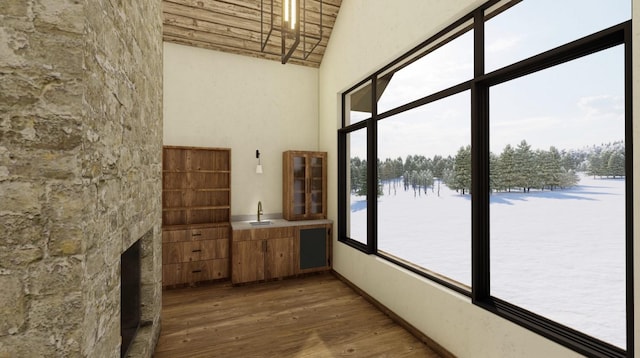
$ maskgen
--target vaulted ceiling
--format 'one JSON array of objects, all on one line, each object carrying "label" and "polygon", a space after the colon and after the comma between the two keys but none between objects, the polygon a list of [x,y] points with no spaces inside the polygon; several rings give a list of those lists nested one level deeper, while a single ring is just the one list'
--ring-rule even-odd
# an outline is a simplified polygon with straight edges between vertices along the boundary
[{"label": "vaulted ceiling", "polygon": [[[280,61],[281,38],[278,32],[274,31],[266,44],[265,51],[260,50],[269,30],[270,11],[272,0],[262,0],[266,13],[261,13],[261,0],[163,0],[163,35],[164,41],[261,58]],[[319,67],[336,19],[342,0],[322,0],[322,27],[320,27],[320,0],[299,0],[303,5],[306,1],[307,12],[299,16],[306,15],[307,23],[304,30],[309,35],[306,46],[308,50],[316,41],[312,37],[322,39],[307,59],[303,59],[302,41],[296,51],[288,62],[314,67]],[[281,0],[273,0],[274,24],[280,24]],[[261,16],[266,20],[262,27]]]}]

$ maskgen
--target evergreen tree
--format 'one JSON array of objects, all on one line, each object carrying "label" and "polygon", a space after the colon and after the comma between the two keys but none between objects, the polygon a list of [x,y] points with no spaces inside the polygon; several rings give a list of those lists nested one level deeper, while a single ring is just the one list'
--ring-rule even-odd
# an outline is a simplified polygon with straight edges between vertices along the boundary
[{"label": "evergreen tree", "polygon": [[453,167],[446,167],[443,171],[441,181],[451,189],[456,190],[453,186],[454,174],[454,172]]},{"label": "evergreen tree", "polygon": [[609,166],[608,168],[609,161],[613,153],[612,149],[608,149],[601,152],[600,166],[598,170],[600,176],[604,176],[607,177],[611,175],[609,171]]},{"label": "evergreen tree", "polygon": [[411,186],[414,192],[414,198],[419,192],[419,175],[417,170],[413,170],[410,174],[411,182]]},{"label": "evergreen tree", "polygon": [[595,178],[596,176],[605,177],[620,177],[625,175],[625,159],[624,161],[625,152],[624,141],[609,143],[591,147],[587,156],[587,173]]},{"label": "evergreen tree", "polygon": [[547,187],[552,190],[560,185],[560,178],[562,174],[561,159],[560,154],[557,149],[552,145],[548,151],[544,151],[541,156],[541,160],[540,167],[542,183],[542,188]]},{"label": "evergreen tree", "polygon": [[421,170],[418,175],[419,175],[419,185],[422,189],[424,192],[426,196],[427,193],[427,188],[432,187],[434,182],[434,177],[432,171],[428,169],[426,170]]},{"label": "evergreen tree", "polygon": [[411,175],[409,171],[405,171],[403,177],[403,181],[404,189],[406,192],[409,188],[411,181]]},{"label": "evergreen tree", "polygon": [[489,173],[490,171],[489,180],[489,186],[491,192],[501,190],[503,187],[500,181],[500,177],[496,171],[497,169],[499,158],[492,152],[490,152],[489,157]]},{"label": "evergreen tree", "polygon": [[404,168],[403,161],[401,157],[398,157],[394,162],[393,167],[394,165],[394,176],[396,183],[400,181],[402,176],[404,172]]},{"label": "evergreen tree", "polygon": [[530,150],[531,146],[523,139],[520,144],[516,147],[514,155],[515,177],[515,186],[523,188],[523,192],[529,192],[530,188],[534,185],[535,165],[533,152]]},{"label": "evergreen tree", "polygon": [[438,178],[442,178],[443,174],[443,172],[447,164],[445,159],[441,156],[439,155],[435,155],[432,160],[432,172],[434,177]]},{"label": "evergreen tree", "polygon": [[589,156],[588,161],[588,174],[594,177],[594,180],[596,176],[601,176],[602,160],[600,153],[593,153]]},{"label": "evergreen tree", "polygon": [[[359,157],[355,157],[350,159],[350,174],[351,184],[350,191],[353,193],[357,193],[362,184],[361,183],[362,177],[360,171],[361,171],[362,163],[361,159]],[[366,170],[364,177],[366,181]]]},{"label": "evergreen tree", "polygon": [[471,147],[470,145],[460,148],[455,157],[454,162],[453,177],[451,183],[451,185],[447,184],[451,188],[457,191],[461,191],[463,195],[467,192],[470,192],[471,184]]},{"label": "evergreen tree", "polygon": [[357,195],[362,196],[366,196],[367,194],[367,161],[362,159],[360,167],[358,170],[358,178],[357,185],[355,190]]},{"label": "evergreen tree", "polygon": [[561,171],[559,178],[560,178],[560,182],[559,186],[562,188],[566,188],[574,186],[579,182],[579,178],[577,174],[572,169],[568,169],[568,170],[563,167],[562,166]]},{"label": "evergreen tree", "polygon": [[496,170],[496,174],[501,185],[505,190],[510,191],[514,187],[518,186],[518,175],[515,163],[516,159],[515,154],[515,150],[508,143],[503,150],[501,154],[497,163]]},{"label": "evergreen tree", "polygon": [[617,151],[612,152],[609,158],[607,165],[607,175],[611,175],[615,178],[617,177],[621,177],[625,176],[625,159],[624,152],[619,150],[615,150]]},{"label": "evergreen tree", "polygon": [[393,161],[391,159],[387,158],[384,162],[380,163],[378,167],[378,174],[382,182],[386,182],[388,186],[388,195],[392,194],[391,193],[391,188],[393,183],[394,175]]}]

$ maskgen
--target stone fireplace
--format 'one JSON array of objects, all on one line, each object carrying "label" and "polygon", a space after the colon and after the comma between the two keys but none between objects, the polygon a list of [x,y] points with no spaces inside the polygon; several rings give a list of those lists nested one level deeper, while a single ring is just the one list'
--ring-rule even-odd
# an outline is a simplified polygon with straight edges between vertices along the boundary
[{"label": "stone fireplace", "polygon": [[162,20],[160,0],[140,1],[103,0],[87,1],[59,0],[3,0],[0,11],[0,210],[0,357],[58,356],[63,357],[118,357],[121,349],[121,254],[139,240],[140,272],[140,325],[128,352],[130,357],[151,357],[160,329],[161,289],[161,168],[162,144]]}]

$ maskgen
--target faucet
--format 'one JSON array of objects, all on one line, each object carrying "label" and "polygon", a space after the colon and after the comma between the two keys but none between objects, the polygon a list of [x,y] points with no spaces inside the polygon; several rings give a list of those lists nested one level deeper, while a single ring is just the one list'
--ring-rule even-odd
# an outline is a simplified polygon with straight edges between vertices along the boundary
[{"label": "faucet", "polygon": [[260,222],[261,222],[261,216],[263,213],[261,201],[258,202],[257,217],[257,221]]}]

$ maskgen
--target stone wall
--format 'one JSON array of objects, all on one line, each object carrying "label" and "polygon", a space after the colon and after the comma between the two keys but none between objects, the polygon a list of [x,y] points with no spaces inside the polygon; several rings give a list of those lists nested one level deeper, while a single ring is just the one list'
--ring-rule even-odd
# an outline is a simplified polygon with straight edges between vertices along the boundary
[{"label": "stone wall", "polygon": [[120,343],[119,310],[120,290],[119,255],[136,240],[142,238],[143,322],[145,326],[134,344],[132,356],[150,357],[159,332],[161,300],[161,162],[162,130],[162,66],[161,1],[83,0],[2,0],[0,13],[0,357],[114,357],[119,355]]}]

